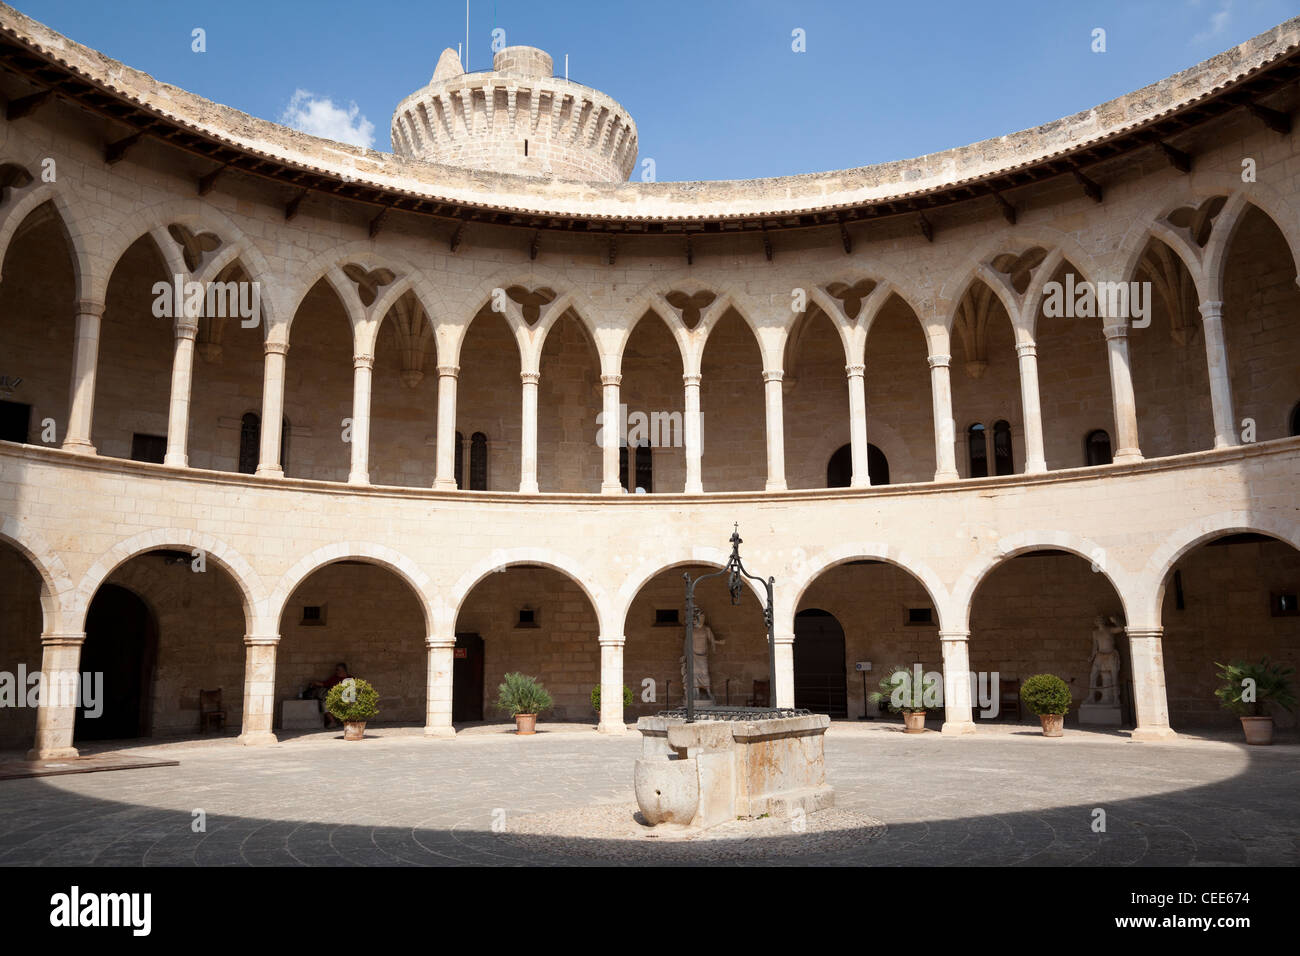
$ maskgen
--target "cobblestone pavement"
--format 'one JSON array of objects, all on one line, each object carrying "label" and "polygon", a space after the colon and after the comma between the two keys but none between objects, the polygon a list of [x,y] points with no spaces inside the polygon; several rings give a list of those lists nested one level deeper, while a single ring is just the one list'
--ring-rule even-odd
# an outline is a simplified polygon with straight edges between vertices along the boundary
[{"label": "cobblestone pavement", "polygon": [[[487,725],[448,740],[424,739],[417,728],[384,728],[362,743],[345,743],[334,733],[305,734],[267,748],[243,748],[229,738],[135,747],[129,752],[179,759],[180,766],[0,781],[0,865],[568,865],[618,856],[602,844],[551,855],[503,838],[492,823],[524,815],[585,806],[633,803],[631,779],[640,736],[609,737],[573,725],[521,738]],[[1294,743],[1251,749],[1229,739],[1182,738],[1169,744],[1137,743],[1117,734],[1070,732],[1060,740],[1045,739],[1028,727],[989,729],[973,736],[903,735],[895,726],[834,724],[826,737],[828,772],[838,806],[884,822],[884,832],[802,856],[798,845],[770,843],[772,864],[1291,865],[1300,864],[1300,748]],[[195,810],[206,813],[206,833],[192,830]],[[1105,810],[1105,833],[1093,832],[1095,809]],[[793,834],[763,838],[772,842],[802,839]]]}]

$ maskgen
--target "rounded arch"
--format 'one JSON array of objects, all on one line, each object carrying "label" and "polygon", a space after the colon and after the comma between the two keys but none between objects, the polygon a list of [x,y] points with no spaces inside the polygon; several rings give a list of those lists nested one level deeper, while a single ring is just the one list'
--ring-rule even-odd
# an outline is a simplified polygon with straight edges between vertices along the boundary
[{"label": "rounded arch", "polygon": [[140,533],[115,544],[97,560],[83,576],[73,595],[68,612],[74,625],[73,630],[84,630],[85,615],[94,596],[99,588],[116,569],[136,556],[155,550],[180,547],[201,552],[205,559],[210,559],[230,575],[240,592],[245,617],[246,633],[254,634],[262,616],[265,600],[262,578],[239,553],[212,535],[176,528],[165,528]]},{"label": "rounded arch", "polygon": [[938,575],[926,564],[908,551],[893,546],[886,542],[847,542],[826,550],[800,568],[790,590],[794,597],[788,607],[791,620],[806,592],[819,576],[837,566],[858,560],[874,560],[891,564],[909,575],[924,587],[934,606],[940,629],[944,629],[951,617],[949,592]]},{"label": "rounded arch", "polygon": [[[615,596],[616,605],[611,619],[617,621],[620,634],[625,633],[627,618],[633,602],[644,587],[661,574],[674,569],[692,566],[705,566],[718,569],[725,567],[731,554],[721,549],[710,547],[697,547],[690,550],[690,555],[682,554],[665,562],[661,557],[644,561],[631,571]],[[766,592],[760,588],[758,583],[747,578],[745,582],[762,605],[766,600]]]},{"label": "rounded arch", "polygon": [[65,605],[75,593],[74,585],[62,561],[45,540],[38,535],[25,529],[18,521],[11,517],[5,517],[0,524],[0,540],[14,548],[32,565],[42,581],[40,600],[43,617],[42,633],[59,633],[64,630],[68,609]]},{"label": "rounded arch", "polygon": [[1138,597],[1140,590],[1127,571],[1108,559],[1108,552],[1092,540],[1067,532],[1024,532],[999,539],[996,551],[982,553],[973,560],[958,579],[952,591],[953,626],[968,630],[971,606],[978,588],[993,570],[1016,556],[1037,550],[1059,550],[1071,553],[1091,563],[1095,571],[1104,575],[1119,599],[1128,625],[1133,626],[1142,621],[1133,615],[1140,604]]},{"label": "rounded arch", "polygon": [[1244,511],[1230,511],[1208,516],[1183,526],[1164,540],[1152,553],[1139,578],[1139,602],[1135,602],[1134,612],[1142,615],[1137,621],[1145,626],[1162,626],[1161,615],[1166,585],[1177,562],[1198,546],[1223,536],[1240,533],[1262,534],[1276,539],[1300,551],[1300,525],[1293,521]]},{"label": "rounded arch", "polygon": [[613,633],[608,627],[614,619],[609,616],[610,603],[603,589],[595,583],[590,570],[572,557],[550,548],[527,547],[497,550],[480,559],[459,577],[448,593],[446,600],[439,599],[434,608],[434,619],[437,628],[441,633],[451,634],[465,600],[478,584],[490,574],[517,565],[536,565],[558,572],[571,579],[585,594],[592,606],[602,635]]},{"label": "rounded arch", "polygon": [[419,602],[427,633],[432,635],[435,619],[432,581],[419,565],[401,552],[384,545],[362,542],[343,542],[318,548],[300,559],[284,573],[266,601],[265,610],[261,617],[264,626],[269,626],[266,635],[278,635],[279,623],[289,599],[297,588],[311,575],[322,568],[338,562],[348,560],[374,564],[392,571],[408,585]]}]

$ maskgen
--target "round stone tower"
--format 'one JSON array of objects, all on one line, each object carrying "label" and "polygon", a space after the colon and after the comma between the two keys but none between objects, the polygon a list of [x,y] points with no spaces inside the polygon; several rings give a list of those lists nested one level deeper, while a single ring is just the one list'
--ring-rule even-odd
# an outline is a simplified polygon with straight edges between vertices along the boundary
[{"label": "round stone tower", "polygon": [[465,73],[455,49],[444,50],[429,84],[400,102],[390,123],[393,148],[398,155],[463,167],[534,176],[587,181],[619,182],[627,179],[637,160],[637,135],[635,123],[619,103],[599,91],[553,76],[552,57],[541,49],[516,45],[496,52],[492,71]]}]

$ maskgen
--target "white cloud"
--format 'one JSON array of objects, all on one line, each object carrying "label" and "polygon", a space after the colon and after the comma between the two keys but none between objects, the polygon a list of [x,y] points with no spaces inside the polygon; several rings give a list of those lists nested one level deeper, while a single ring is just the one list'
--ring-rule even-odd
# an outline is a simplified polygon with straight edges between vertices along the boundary
[{"label": "white cloud", "polygon": [[1216,38],[1225,33],[1229,24],[1231,13],[1232,0],[1222,0],[1217,10],[1211,14],[1209,23],[1206,29],[1196,34],[1191,41],[1194,44],[1199,44]]},{"label": "white cloud", "polygon": [[279,120],[282,124],[309,134],[348,144],[369,148],[374,146],[374,124],[366,119],[355,102],[349,103],[346,108],[336,105],[329,97],[318,97],[305,89],[297,89]]}]

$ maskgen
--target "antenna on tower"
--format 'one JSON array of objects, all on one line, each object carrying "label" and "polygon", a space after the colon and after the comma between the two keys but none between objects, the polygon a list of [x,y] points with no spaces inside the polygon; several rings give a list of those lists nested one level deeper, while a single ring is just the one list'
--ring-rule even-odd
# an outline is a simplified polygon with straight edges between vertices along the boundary
[{"label": "antenna on tower", "polygon": [[464,67],[465,72],[469,72],[469,35],[470,13],[470,0],[466,0],[466,37],[464,47]]},{"label": "antenna on tower", "polygon": [[566,52],[565,57],[565,78],[567,82],[569,78],[569,56]]}]

